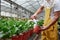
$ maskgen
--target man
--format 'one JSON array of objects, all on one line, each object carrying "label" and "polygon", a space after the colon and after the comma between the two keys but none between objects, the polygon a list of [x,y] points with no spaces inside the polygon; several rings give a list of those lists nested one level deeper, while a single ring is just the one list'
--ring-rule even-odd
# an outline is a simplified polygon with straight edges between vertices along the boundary
[{"label": "man", "polygon": [[44,0],[44,2],[42,3],[40,8],[36,11],[34,15],[31,16],[32,19],[36,17],[37,17],[38,14],[42,12],[43,9],[45,9],[45,18],[43,26],[44,27],[40,29],[45,31],[42,31],[41,34],[41,40],[58,40],[58,34],[57,25],[57,21],[60,16],[60,0]]}]

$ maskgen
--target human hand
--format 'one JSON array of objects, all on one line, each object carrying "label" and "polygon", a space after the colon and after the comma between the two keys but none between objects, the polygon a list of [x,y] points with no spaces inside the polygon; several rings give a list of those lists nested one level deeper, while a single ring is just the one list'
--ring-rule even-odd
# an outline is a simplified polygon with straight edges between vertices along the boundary
[{"label": "human hand", "polygon": [[31,19],[36,19],[37,17],[37,15],[35,14],[31,16]]},{"label": "human hand", "polygon": [[42,26],[41,29],[41,31],[43,31],[49,28],[46,26]]}]

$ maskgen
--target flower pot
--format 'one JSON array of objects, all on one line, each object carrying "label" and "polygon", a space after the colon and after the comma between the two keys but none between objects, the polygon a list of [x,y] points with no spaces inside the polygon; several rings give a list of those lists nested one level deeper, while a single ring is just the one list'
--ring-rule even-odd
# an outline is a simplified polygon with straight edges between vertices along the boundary
[{"label": "flower pot", "polygon": [[32,32],[34,31],[30,30],[29,31],[22,33],[22,36],[21,34],[16,36],[16,35],[12,37],[12,40],[28,40],[28,39],[33,33]]},{"label": "flower pot", "polygon": [[33,32],[38,34],[39,33],[41,28],[39,27],[41,26],[35,25],[34,30],[33,28]]},{"label": "flower pot", "polygon": [[14,36],[13,35],[12,40],[18,40],[18,36],[16,36],[18,35]]}]

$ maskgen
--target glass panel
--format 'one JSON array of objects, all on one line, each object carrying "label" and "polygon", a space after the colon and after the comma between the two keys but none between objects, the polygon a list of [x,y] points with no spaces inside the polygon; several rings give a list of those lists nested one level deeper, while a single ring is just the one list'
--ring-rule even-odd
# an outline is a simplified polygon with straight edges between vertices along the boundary
[{"label": "glass panel", "polygon": [[17,0],[13,0],[11,1],[15,1]]},{"label": "glass panel", "polygon": [[38,5],[39,5],[38,2],[34,4],[33,5],[33,6]]},{"label": "glass panel", "polygon": [[42,4],[44,0],[40,0],[39,3]]},{"label": "glass panel", "polygon": [[31,4],[27,3],[25,4],[21,5],[24,7],[25,7]]},{"label": "glass panel", "polygon": [[3,5],[7,7],[10,7],[10,4],[7,2],[3,0],[1,1],[1,5]]},{"label": "glass panel", "polygon": [[34,12],[36,10],[29,8],[30,11]]},{"label": "glass panel", "polygon": [[34,6],[37,10],[40,6],[41,5],[34,5]]},{"label": "glass panel", "polygon": [[[37,8],[38,8],[37,6],[39,6],[39,4],[38,3],[37,0],[11,0],[15,2],[23,7],[31,11],[32,10],[32,11],[36,11]],[[36,9],[33,9],[36,8]],[[34,6],[32,7],[32,6]],[[28,1],[28,2],[27,2]],[[34,8],[33,7],[34,7]]]},{"label": "glass panel", "polygon": [[20,5],[25,3],[29,0],[11,0]]},{"label": "glass panel", "polygon": [[29,4],[33,4],[37,2],[35,1],[30,1]]},{"label": "glass panel", "polygon": [[26,7],[27,9],[32,8],[32,6],[28,6]]}]

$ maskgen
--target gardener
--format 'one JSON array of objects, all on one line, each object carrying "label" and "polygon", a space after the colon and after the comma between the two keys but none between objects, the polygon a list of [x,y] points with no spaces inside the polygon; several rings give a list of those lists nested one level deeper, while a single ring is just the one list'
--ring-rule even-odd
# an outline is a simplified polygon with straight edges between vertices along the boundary
[{"label": "gardener", "polygon": [[[42,12],[43,9],[45,9],[45,18],[43,26],[44,27],[40,29],[44,30],[44,31],[41,32],[41,40],[58,40],[58,32],[57,28],[58,30],[57,25],[57,21],[60,15],[60,0],[44,0],[43,3],[42,3],[40,8],[36,11],[34,15],[31,16],[32,19],[36,17],[37,17],[38,14]],[[45,30],[45,29],[46,29],[47,30]]]}]

